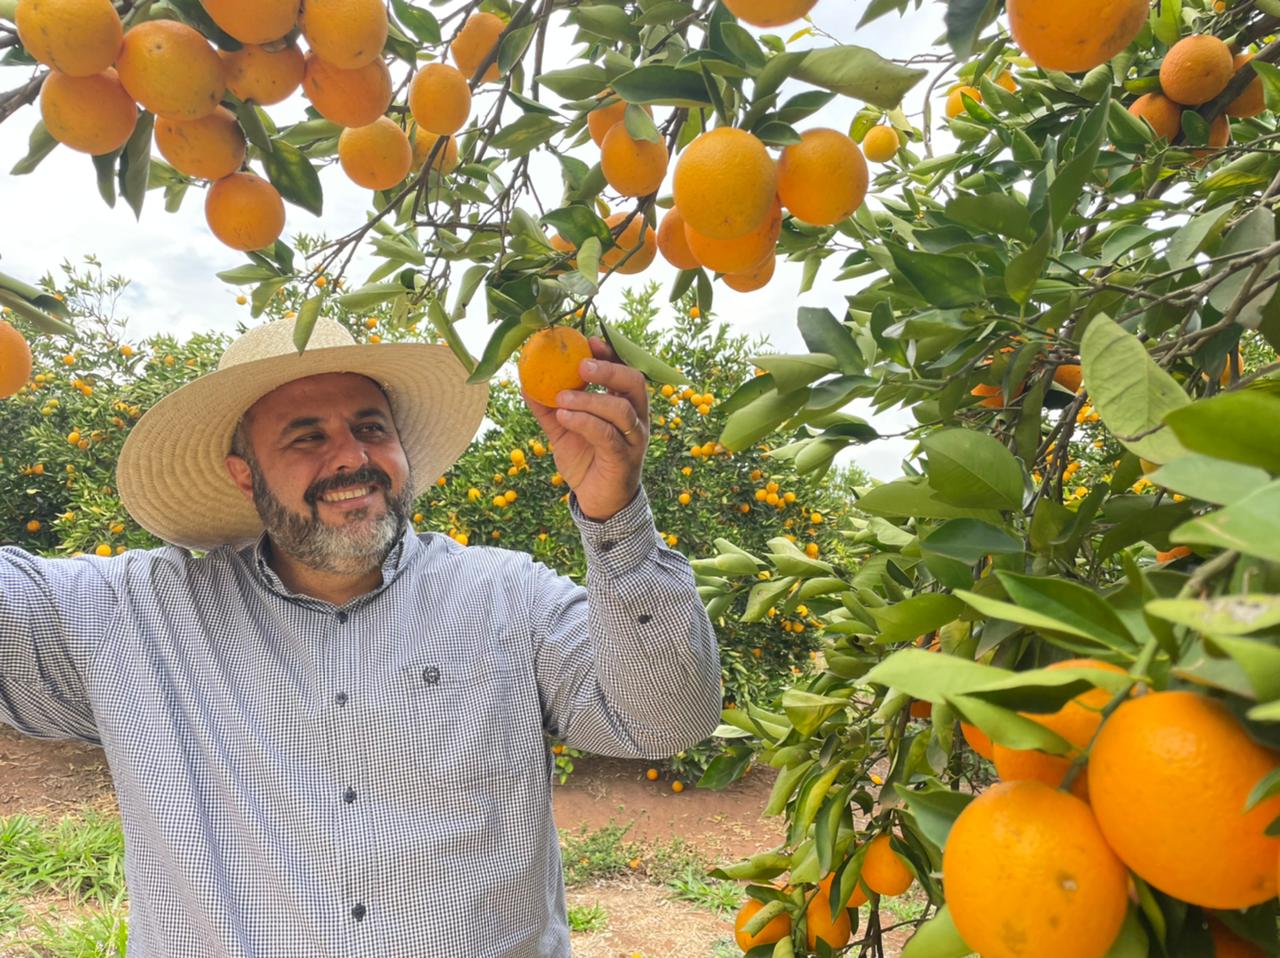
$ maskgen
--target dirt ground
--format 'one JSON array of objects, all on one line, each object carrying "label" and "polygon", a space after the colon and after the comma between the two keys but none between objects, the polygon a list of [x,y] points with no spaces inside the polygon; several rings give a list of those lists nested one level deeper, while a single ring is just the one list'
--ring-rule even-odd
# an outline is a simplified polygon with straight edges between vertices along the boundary
[{"label": "dirt ground", "polygon": [[[644,770],[651,764],[588,756],[575,759],[575,772],[553,791],[554,816],[559,828],[576,833],[584,824],[591,832],[608,825],[629,825],[622,841],[665,844],[678,837],[712,861],[731,861],[780,844],[785,830],[780,819],[761,819],[776,772],[766,766],[753,769],[744,779],[721,793],[687,787],[680,795],[671,791],[669,780],[647,781]],[[716,943],[732,939],[732,922],[706,909],[673,899],[667,890],[636,877],[572,888],[566,893],[569,906],[600,906],[609,917],[603,931],[574,933],[574,958],[629,958],[637,952],[647,958],[714,955]],[[117,808],[102,750],[73,742],[34,740],[0,725],[0,815],[27,814],[64,815],[89,807],[112,812]]]}]

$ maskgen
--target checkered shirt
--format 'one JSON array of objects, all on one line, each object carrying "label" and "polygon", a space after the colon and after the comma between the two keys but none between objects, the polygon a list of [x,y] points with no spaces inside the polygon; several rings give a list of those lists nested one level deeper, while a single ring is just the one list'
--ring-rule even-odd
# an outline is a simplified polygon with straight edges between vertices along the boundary
[{"label": "checkered shirt", "polygon": [[44,559],[12,547],[0,548],[0,720],[36,738],[72,738],[103,746],[121,809],[130,905],[129,958],[570,958],[560,853],[551,802],[553,763],[547,735],[590,753],[628,758],[663,759],[706,739],[719,722],[721,694],[718,646],[686,559],[659,539],[644,491],[605,523],[588,519],[570,499],[588,561],[585,589],[518,551],[460,545],[442,534],[407,531],[382,565],[382,585],[340,607],[289,590],[265,561],[265,535],[244,547],[223,546],[199,558],[177,547],[131,551],[112,558]]}]

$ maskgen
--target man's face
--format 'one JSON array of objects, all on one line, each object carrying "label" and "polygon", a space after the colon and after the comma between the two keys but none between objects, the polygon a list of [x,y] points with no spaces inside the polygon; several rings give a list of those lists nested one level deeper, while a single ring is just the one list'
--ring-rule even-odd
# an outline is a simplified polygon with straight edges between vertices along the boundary
[{"label": "man's face", "polygon": [[233,479],[255,506],[274,545],[308,567],[335,574],[360,575],[380,565],[405,528],[412,505],[414,480],[384,394],[371,380],[355,373],[321,374],[293,381],[262,397],[245,416],[249,456],[228,455],[226,462]]}]

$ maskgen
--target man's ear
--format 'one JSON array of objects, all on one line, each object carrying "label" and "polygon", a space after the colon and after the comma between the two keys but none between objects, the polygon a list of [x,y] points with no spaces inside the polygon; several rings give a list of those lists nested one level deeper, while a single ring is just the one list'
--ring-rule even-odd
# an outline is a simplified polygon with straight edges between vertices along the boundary
[{"label": "man's ear", "polygon": [[253,482],[251,470],[246,460],[240,456],[233,454],[228,454],[224,461],[230,477],[249,502],[253,503]]}]

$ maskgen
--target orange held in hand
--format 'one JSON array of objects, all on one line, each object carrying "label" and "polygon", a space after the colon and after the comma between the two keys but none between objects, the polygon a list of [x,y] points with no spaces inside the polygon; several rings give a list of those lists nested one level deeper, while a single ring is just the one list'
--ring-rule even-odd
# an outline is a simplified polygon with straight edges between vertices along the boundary
[{"label": "orange held in hand", "polygon": [[1008,0],[1007,9],[1011,34],[1022,50],[1042,69],[1070,72],[1083,72],[1105,63],[1122,51],[1138,34],[1147,22],[1150,6],[1149,0],[1074,0],[1070,4],[1057,0]]},{"label": "orange held in hand", "polygon": [[673,176],[674,203],[688,226],[704,236],[714,239],[731,239],[742,236],[759,227],[768,218],[777,194],[777,169],[763,143],[747,131],[730,127],[721,127],[697,136],[680,154]]},{"label": "orange held in hand", "polygon": [[7,398],[15,394],[30,378],[33,363],[32,356],[28,343],[18,330],[4,320],[0,320],[0,399]]},{"label": "orange held in hand", "polygon": [[778,194],[783,205],[800,220],[816,225],[833,225],[853,214],[862,205],[868,186],[868,169],[860,148],[848,136],[836,130],[819,128],[802,132],[800,143],[788,146],[783,150],[778,162]]},{"label": "orange held in hand", "polygon": [[1280,814],[1280,795],[1267,799],[1246,813],[1246,803],[1256,784],[1280,766],[1280,754],[1258,745],[1222,703],[1194,691],[1168,691],[1149,694],[1122,704],[1105,723],[1094,744],[1090,759],[1090,800],[1106,840],[1130,869],[1155,888],[1189,903],[1216,909],[1244,908],[1273,899],[1277,892],[1277,862],[1280,857],[1280,839],[1267,836],[1266,827]]},{"label": "orange held in hand", "polygon": [[19,38],[24,49],[40,63],[68,76],[83,77],[98,74],[112,66],[120,50],[123,37],[122,23],[110,0],[19,0],[14,16]]},{"label": "orange held in hand", "polygon": [[1104,839],[1088,806],[1077,798],[1035,781],[998,783],[969,803],[952,826],[943,853],[943,885],[946,902],[956,927],[966,944],[985,958],[1103,958],[1120,932],[1128,906],[1128,874]]},{"label": "orange held in hand", "polygon": [[533,400],[549,407],[558,408],[557,397],[562,390],[580,390],[587,386],[579,371],[581,362],[593,356],[588,339],[576,329],[566,326],[553,326],[536,331],[523,345],[517,365],[519,379],[524,392]]}]

